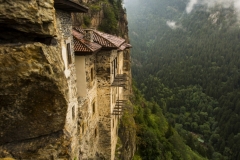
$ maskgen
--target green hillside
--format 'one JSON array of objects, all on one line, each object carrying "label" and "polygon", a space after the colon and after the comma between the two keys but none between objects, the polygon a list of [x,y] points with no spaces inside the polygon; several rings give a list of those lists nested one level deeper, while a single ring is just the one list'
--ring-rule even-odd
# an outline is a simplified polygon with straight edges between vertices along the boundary
[{"label": "green hillside", "polygon": [[220,3],[212,8],[199,4],[195,6],[191,13],[186,13],[185,9],[189,1],[185,0],[137,0],[131,1],[127,0],[125,5],[127,10],[129,25],[130,40],[133,47],[132,52],[133,76],[137,83],[137,87],[141,90],[147,100],[158,104],[162,110],[170,125],[177,130],[188,146],[192,149],[208,159],[220,159],[233,160],[240,159],[239,147],[240,145],[240,52],[240,24],[233,4],[228,7],[223,7]]},{"label": "green hillside", "polygon": [[137,128],[137,150],[136,154],[134,158],[136,160],[142,159],[151,160],[192,160],[205,160],[199,154],[191,150],[191,148],[185,144],[184,140],[167,121],[165,117],[163,116],[162,111],[156,102],[151,102],[146,100],[138,89],[134,86],[133,88],[135,97],[132,100],[134,107],[134,117]]}]

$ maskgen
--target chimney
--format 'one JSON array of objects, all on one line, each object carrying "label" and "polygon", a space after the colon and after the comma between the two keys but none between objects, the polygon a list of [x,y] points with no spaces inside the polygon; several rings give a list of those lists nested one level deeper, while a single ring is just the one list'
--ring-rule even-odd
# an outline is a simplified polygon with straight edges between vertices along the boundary
[{"label": "chimney", "polygon": [[89,41],[92,42],[93,42],[93,29],[86,29],[84,30],[85,32],[84,38]]}]

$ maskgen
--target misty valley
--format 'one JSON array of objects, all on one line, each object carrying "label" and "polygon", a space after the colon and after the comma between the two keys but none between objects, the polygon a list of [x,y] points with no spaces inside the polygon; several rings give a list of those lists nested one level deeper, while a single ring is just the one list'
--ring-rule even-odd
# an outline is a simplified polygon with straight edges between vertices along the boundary
[{"label": "misty valley", "polygon": [[207,0],[147,0],[125,0],[124,5],[127,11],[130,41],[132,45],[132,70],[134,82],[134,93],[135,95],[133,99],[135,111],[134,117],[137,125],[137,150],[134,159],[153,160],[171,160],[200,160],[204,159],[219,160],[239,160],[240,158],[240,85],[240,2],[236,0],[223,1]]}]

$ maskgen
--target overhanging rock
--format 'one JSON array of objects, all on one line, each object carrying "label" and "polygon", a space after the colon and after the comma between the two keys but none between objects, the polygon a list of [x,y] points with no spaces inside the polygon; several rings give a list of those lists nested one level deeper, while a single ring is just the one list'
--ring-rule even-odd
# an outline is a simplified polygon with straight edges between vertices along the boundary
[{"label": "overhanging rock", "polygon": [[0,45],[0,91],[0,146],[6,143],[20,141],[46,135],[63,129],[65,123],[67,108],[67,97],[66,93],[67,85],[65,77],[63,73],[63,66],[59,49],[57,47],[49,46],[39,43],[34,43],[30,44],[22,44]]}]

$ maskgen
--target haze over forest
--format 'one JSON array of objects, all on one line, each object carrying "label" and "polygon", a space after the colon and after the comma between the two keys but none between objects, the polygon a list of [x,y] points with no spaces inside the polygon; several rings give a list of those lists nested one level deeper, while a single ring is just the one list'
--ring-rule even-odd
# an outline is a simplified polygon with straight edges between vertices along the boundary
[{"label": "haze over forest", "polygon": [[[138,108],[135,120],[142,130],[138,132],[138,138],[141,142],[138,143],[137,157],[143,159],[201,159],[224,160],[235,160],[240,159],[240,153],[239,149],[240,143],[240,67],[240,0],[234,0],[131,0],[125,0],[124,5],[127,11],[130,41],[133,46],[132,53],[132,67],[133,77],[136,83],[135,93],[137,98],[141,103],[142,107]],[[160,119],[165,125],[161,124]]]}]

